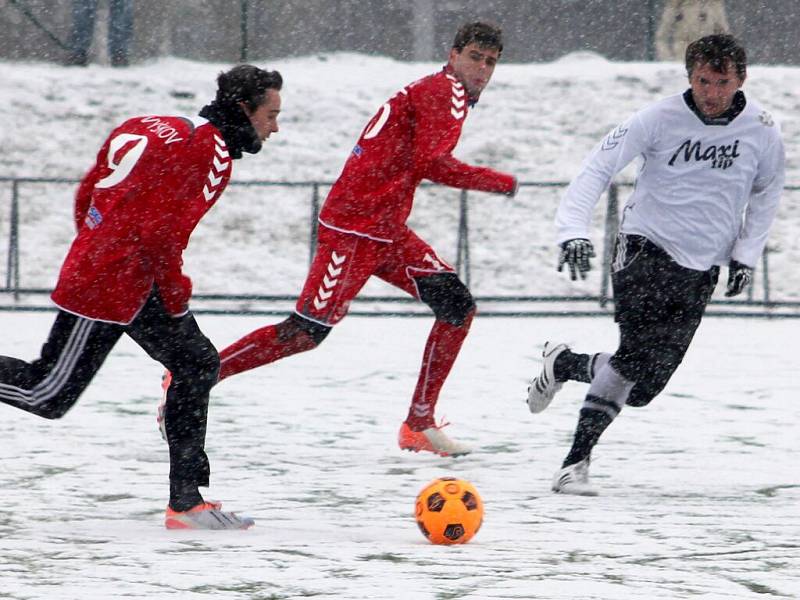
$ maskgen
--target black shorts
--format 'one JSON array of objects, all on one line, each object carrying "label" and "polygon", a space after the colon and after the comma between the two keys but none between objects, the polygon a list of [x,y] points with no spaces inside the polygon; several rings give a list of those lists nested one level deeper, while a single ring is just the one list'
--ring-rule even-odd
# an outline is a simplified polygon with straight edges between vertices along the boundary
[{"label": "black shorts", "polygon": [[682,360],[700,322],[718,280],[719,266],[705,271],[694,270],[679,265],[666,252],[644,237],[635,235],[619,234],[612,269],[612,281],[615,305],[615,318],[620,328],[620,345],[611,360],[612,366],[624,377],[637,383],[629,398],[628,404],[645,405],[662,390]]}]

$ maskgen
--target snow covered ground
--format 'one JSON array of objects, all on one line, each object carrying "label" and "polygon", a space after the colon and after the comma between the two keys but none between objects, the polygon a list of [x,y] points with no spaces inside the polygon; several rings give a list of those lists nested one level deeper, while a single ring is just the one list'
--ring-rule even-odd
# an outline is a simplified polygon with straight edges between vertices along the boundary
[{"label": "snow covered ground", "polygon": [[[263,600],[269,598],[448,599],[523,598],[578,600],[799,598],[800,590],[800,481],[797,466],[797,357],[800,352],[800,323],[706,319],[683,365],[661,397],[646,409],[625,409],[596,450],[591,475],[603,494],[595,499],[558,496],[549,492],[550,478],[566,452],[585,386],[568,384],[545,414],[530,415],[523,401],[527,377],[537,370],[541,343],[547,339],[566,340],[582,351],[610,348],[617,336],[610,319],[477,319],[440,401],[439,414],[453,422],[448,431],[478,448],[474,454],[455,460],[404,453],[395,446],[395,434],[406,412],[429,322],[423,319],[376,319],[347,318],[318,350],[227,380],[212,392],[208,446],[213,472],[209,496],[256,518],[256,526],[247,532],[167,532],[161,524],[167,491],[167,452],[154,424],[161,369],[127,339],[118,346],[87,393],[62,421],[49,422],[0,406],[0,487],[4,495],[0,518],[0,597],[14,600],[111,598]],[[486,503],[485,525],[473,541],[462,547],[432,547],[419,533],[412,516],[415,495],[427,481],[446,474],[471,479]],[[34,357],[50,325],[51,315],[2,313],[0,351]],[[200,324],[220,346],[266,321],[251,317],[201,317]]]}]

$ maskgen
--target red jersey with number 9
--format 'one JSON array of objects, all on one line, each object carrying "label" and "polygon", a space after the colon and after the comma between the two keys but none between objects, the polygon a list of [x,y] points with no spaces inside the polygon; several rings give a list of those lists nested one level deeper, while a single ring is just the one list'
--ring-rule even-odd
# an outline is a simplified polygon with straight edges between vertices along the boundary
[{"label": "red jersey with number 9", "polygon": [[489,168],[472,166],[455,159],[451,154],[457,144],[469,107],[469,99],[463,86],[448,68],[410,84],[385,103],[364,129],[340,176],[333,186],[320,212],[320,223],[333,229],[363,235],[381,241],[392,241],[402,232],[412,208],[414,193],[420,182],[425,179],[453,187],[508,194],[513,193],[516,183],[513,176]]},{"label": "red jersey with number 9", "polygon": [[182,254],[196,225],[223,192],[230,178],[232,162],[220,131],[204,119],[163,116],[146,116],[130,119],[114,130],[101,148],[94,166],[81,181],[76,195],[75,216],[78,233],[65,259],[52,299],[63,310],[88,318],[124,324],[133,321],[155,284],[167,311],[175,317],[187,313],[192,281],[182,273]]}]

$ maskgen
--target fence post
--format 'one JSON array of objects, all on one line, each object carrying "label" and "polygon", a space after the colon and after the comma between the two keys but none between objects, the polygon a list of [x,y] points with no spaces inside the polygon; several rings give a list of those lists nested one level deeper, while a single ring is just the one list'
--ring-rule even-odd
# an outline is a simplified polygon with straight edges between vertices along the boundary
[{"label": "fence post", "polygon": [[19,181],[15,179],[12,182],[12,193],[10,213],[10,227],[9,244],[7,265],[6,289],[13,289],[13,295],[16,302],[19,298],[19,224],[18,209]]},{"label": "fence post", "polygon": [[318,231],[317,222],[319,211],[319,182],[314,182],[312,186],[311,212],[310,233],[309,256],[309,264],[312,263],[316,251],[317,241],[317,233]]},{"label": "fence post", "polygon": [[618,187],[616,183],[611,183],[608,193],[608,199],[605,226],[604,243],[602,261],[602,268],[600,298],[600,306],[605,307],[609,299],[609,290],[610,270],[614,249],[614,245],[618,229]]},{"label": "fence post", "polygon": [[651,62],[656,61],[655,40],[657,25],[656,9],[654,0],[648,0],[646,34],[646,60]]},{"label": "fence post", "polygon": [[240,54],[239,61],[245,64],[248,60],[249,49],[248,44],[248,24],[249,0],[240,0]]},{"label": "fence post", "polygon": [[460,210],[457,243],[457,249],[456,270],[458,275],[468,288],[470,285],[470,266],[469,243],[468,212],[467,190],[461,190],[459,206]]}]

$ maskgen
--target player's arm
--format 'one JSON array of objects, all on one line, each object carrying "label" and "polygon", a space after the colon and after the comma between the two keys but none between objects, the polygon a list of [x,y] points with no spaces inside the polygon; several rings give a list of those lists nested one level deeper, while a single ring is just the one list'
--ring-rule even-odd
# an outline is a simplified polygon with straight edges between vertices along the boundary
[{"label": "player's arm", "polygon": [[649,136],[640,116],[636,114],[627,121],[613,130],[596,146],[585,160],[578,175],[570,183],[560,203],[556,214],[557,240],[560,250],[557,269],[560,273],[567,265],[571,280],[576,280],[578,275],[583,279],[591,268],[590,259],[596,256],[589,234],[589,229],[593,211],[600,197],[616,174],[626,166],[637,156],[645,152],[650,144]]},{"label": "player's arm", "polygon": [[181,242],[173,232],[170,240],[169,236],[162,245],[153,249],[151,255],[156,262],[154,277],[163,304],[168,314],[174,317],[181,317],[189,312],[189,303],[192,291],[192,280],[182,272],[183,261],[182,255],[186,242]]},{"label": "player's arm", "polygon": [[153,207],[160,212],[159,216],[147,222],[142,230],[142,243],[153,267],[154,282],[158,289],[159,295],[167,312],[175,318],[187,314],[192,288],[192,283],[188,276],[183,274],[183,252],[187,244],[191,231],[187,231],[180,217],[180,211],[175,209],[181,202],[180,195],[169,189],[164,189],[164,193],[159,200],[159,207]]},{"label": "player's arm", "polygon": [[512,175],[489,168],[469,165],[453,157],[452,153],[460,136],[465,111],[460,112],[453,107],[450,88],[445,91],[440,89],[424,92],[412,98],[416,120],[415,135],[415,168],[425,178],[437,183],[457,188],[513,195],[516,190],[516,179]]},{"label": "player's arm", "polygon": [[[130,194],[142,188],[136,183],[146,169],[142,165],[146,159],[146,152],[149,143],[148,138],[131,128],[133,121],[129,121],[114,129],[97,154],[95,163],[82,179],[76,192],[74,207],[74,216],[76,227],[79,231],[87,222],[91,227],[97,226],[102,220],[102,213],[112,210],[117,203],[122,201]],[[90,214],[93,203],[97,210]]]},{"label": "player's arm", "polygon": [[170,156],[165,156],[163,160],[161,170],[164,175],[161,179],[159,186],[160,194],[152,194],[148,196],[158,205],[149,207],[149,216],[141,225],[142,243],[153,267],[154,284],[158,287],[159,295],[167,312],[174,317],[180,317],[188,313],[192,287],[191,279],[183,273],[183,253],[191,234],[191,229],[182,218],[182,207],[186,201],[185,194],[190,193],[194,186],[187,185],[182,176],[174,176],[195,171],[190,163],[190,151],[185,143],[180,152],[173,148]]},{"label": "player's arm", "polygon": [[184,140],[167,144],[136,129],[118,132],[111,140],[110,149],[118,149],[109,156],[107,161],[111,168],[106,176],[97,183],[96,187],[116,190],[130,202],[130,226],[138,237],[142,260],[148,261],[153,278],[166,309],[173,317],[186,314],[192,283],[182,275],[182,253],[192,229],[186,225],[183,216],[185,208],[184,196],[191,191],[187,181],[193,171],[192,157],[187,149],[191,125],[186,123],[180,137]]},{"label": "player's arm", "polygon": [[646,151],[650,144],[648,133],[638,113],[614,129],[595,147],[584,161],[578,174],[571,182],[561,200],[556,214],[557,240],[558,245],[573,239],[588,239],[592,214],[597,203],[615,175],[629,164],[632,160]]},{"label": "player's arm", "polygon": [[93,191],[98,178],[98,167],[96,163],[86,174],[81,181],[76,192],[74,207],[74,215],[76,230],[80,230],[83,224],[91,204]]},{"label": "player's arm", "polygon": [[512,175],[489,168],[474,166],[461,162],[450,154],[442,154],[430,162],[425,173],[426,178],[434,182],[452,187],[511,195],[516,193],[517,183],[516,178]]},{"label": "player's arm", "polygon": [[749,201],[746,208],[743,227],[735,243],[732,253],[732,260],[754,268],[765,247],[769,231],[776,215],[785,179],[785,156],[783,143],[780,134],[776,132],[759,162],[757,174],[752,187]]},{"label": "player's arm", "polygon": [[103,165],[107,165],[110,143],[119,130],[115,130],[105,142],[98,152],[94,165],[89,169],[80,182],[75,195],[74,210],[74,217],[76,230],[80,230],[83,225],[92,202],[92,197],[96,184],[100,178]]}]

